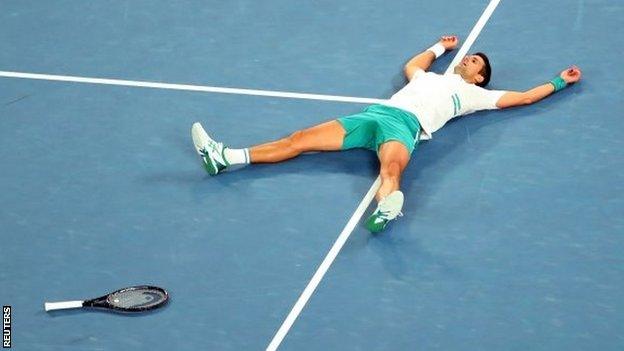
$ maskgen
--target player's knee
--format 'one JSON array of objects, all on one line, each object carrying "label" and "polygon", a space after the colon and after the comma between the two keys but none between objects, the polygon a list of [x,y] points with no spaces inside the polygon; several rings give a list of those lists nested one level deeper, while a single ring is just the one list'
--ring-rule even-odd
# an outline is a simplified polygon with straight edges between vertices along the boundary
[{"label": "player's knee", "polygon": [[400,179],[401,173],[401,166],[399,162],[394,161],[392,162],[384,163],[381,168],[380,172],[380,176],[385,179],[398,181]]},{"label": "player's knee", "polygon": [[305,147],[304,141],[305,137],[305,133],[303,131],[299,130],[292,133],[287,139],[289,149],[290,148],[297,151],[304,151]]}]

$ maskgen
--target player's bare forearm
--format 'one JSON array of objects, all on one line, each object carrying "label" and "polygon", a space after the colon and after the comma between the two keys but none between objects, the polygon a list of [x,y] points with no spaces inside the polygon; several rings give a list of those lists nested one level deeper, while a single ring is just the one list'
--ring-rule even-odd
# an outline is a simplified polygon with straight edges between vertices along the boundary
[{"label": "player's bare forearm", "polygon": [[523,104],[525,105],[535,103],[552,94],[555,90],[552,84],[546,83],[541,85],[524,92],[523,95],[525,100]]},{"label": "player's bare forearm", "polygon": [[504,94],[498,101],[496,105],[500,108],[505,108],[532,104],[537,102],[552,94],[559,89],[562,89],[565,85],[574,83],[580,80],[582,74],[579,68],[575,66],[573,66],[561,72],[561,73],[557,79],[561,79],[563,85],[557,89],[555,87],[555,83],[549,82],[523,92],[510,91]]},{"label": "player's bare forearm", "polygon": [[532,104],[550,95],[555,92],[554,86],[550,83],[546,83],[536,87],[527,91],[522,92],[510,91],[504,94],[498,101],[496,105],[500,108],[506,108],[527,105]]},{"label": "player's bare forearm", "polygon": [[411,58],[405,66],[404,71],[405,75],[409,80],[418,69],[427,70],[431,65],[435,59],[435,54],[431,51],[427,50]]},{"label": "player's bare forearm", "polygon": [[[417,70],[421,69],[426,71],[431,65],[436,58],[436,56],[430,48],[425,51],[420,53],[409,60],[406,64],[404,68],[404,74],[408,80],[412,78],[414,74]],[[457,45],[459,41],[458,36],[443,36],[438,43],[439,43],[443,46],[445,50],[450,50],[454,49]]]}]

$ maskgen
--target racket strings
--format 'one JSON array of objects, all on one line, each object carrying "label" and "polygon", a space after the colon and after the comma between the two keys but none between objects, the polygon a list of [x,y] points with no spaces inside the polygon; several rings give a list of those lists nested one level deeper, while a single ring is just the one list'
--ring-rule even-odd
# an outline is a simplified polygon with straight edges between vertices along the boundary
[{"label": "racket strings", "polygon": [[156,290],[142,289],[135,290],[130,290],[117,292],[110,295],[107,299],[109,304],[116,307],[124,309],[149,308],[161,304],[167,297],[165,293]]}]

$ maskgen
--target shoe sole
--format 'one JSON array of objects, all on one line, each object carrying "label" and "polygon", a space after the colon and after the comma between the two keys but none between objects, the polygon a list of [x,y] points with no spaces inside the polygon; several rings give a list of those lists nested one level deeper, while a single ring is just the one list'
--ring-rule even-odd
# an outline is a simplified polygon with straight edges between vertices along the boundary
[{"label": "shoe sole", "polygon": [[191,134],[196,152],[201,156],[203,156],[200,150],[204,148],[207,144],[209,139],[208,135],[203,128],[199,122],[195,122],[192,126],[191,130]]},{"label": "shoe sole", "polygon": [[196,151],[201,157],[205,169],[209,175],[213,176],[217,174],[218,170],[216,166],[210,158],[205,156],[201,150],[204,149],[206,144],[208,144],[209,137],[199,122],[195,122],[192,126],[191,130],[191,134]]}]

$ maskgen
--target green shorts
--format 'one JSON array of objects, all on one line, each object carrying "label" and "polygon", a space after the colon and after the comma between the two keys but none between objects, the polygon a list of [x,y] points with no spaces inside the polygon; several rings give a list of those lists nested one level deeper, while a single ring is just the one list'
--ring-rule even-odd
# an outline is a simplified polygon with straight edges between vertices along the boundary
[{"label": "green shorts", "polygon": [[378,152],[381,145],[386,142],[393,140],[401,142],[408,150],[410,155],[417,145],[420,134],[421,127],[415,115],[407,111],[401,109],[383,105],[371,105],[362,112],[354,115],[338,118],[338,122],[345,128],[346,132],[343,142],[342,149],[364,148]]}]

